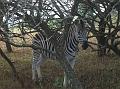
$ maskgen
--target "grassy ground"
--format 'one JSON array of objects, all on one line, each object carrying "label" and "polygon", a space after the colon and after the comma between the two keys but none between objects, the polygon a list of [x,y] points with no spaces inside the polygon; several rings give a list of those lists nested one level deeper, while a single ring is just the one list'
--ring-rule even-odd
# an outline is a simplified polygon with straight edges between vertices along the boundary
[{"label": "grassy ground", "polygon": [[[76,57],[77,59],[75,67],[75,71],[76,71],[78,78],[81,82],[84,88],[85,89],[120,89],[120,58],[115,55],[112,54],[107,56],[103,58],[98,58],[94,52],[91,52],[88,48],[88,50],[78,53],[77,57]],[[0,89],[41,89],[31,81],[31,49],[25,48],[21,48],[23,49],[14,49],[14,52],[12,53],[6,53],[11,60],[14,61],[14,64],[16,68],[21,79],[23,80],[25,84],[25,88],[22,88],[20,84],[16,81],[13,80],[12,73],[10,68],[6,62],[6,61],[3,60],[1,56],[0,57]],[[43,89],[61,89],[61,86],[63,78],[63,71],[57,62],[52,60],[48,60],[50,61],[46,61],[42,66],[42,72],[44,77],[45,75],[45,78],[42,85],[43,85]]]}]

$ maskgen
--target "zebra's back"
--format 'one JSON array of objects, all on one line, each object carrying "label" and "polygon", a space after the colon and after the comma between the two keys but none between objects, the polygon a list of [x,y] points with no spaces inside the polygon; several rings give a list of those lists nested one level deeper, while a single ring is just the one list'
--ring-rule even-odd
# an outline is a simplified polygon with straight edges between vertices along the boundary
[{"label": "zebra's back", "polygon": [[[49,39],[42,33],[40,32],[38,34],[35,35],[33,39],[32,44],[38,47],[40,47],[46,49],[46,50],[41,50],[41,49],[33,49],[33,57],[38,57],[34,59],[38,60],[39,55],[42,54],[43,57],[47,57],[47,58],[53,58],[53,54],[52,53],[55,53],[55,48]],[[46,51],[49,50],[50,52]],[[49,53],[52,52],[52,53]]]}]

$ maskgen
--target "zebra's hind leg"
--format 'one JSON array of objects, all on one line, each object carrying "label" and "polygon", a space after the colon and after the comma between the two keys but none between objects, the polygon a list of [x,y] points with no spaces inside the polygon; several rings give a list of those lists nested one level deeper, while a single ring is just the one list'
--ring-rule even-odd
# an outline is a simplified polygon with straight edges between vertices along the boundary
[{"label": "zebra's hind leg", "polygon": [[39,56],[39,61],[38,61],[36,66],[37,76],[39,81],[43,81],[42,80],[41,68],[40,67],[41,65],[44,61],[41,53]]},{"label": "zebra's hind leg", "polygon": [[37,77],[36,79],[36,70],[35,65],[36,64],[32,63],[32,80],[35,81],[36,81]]},{"label": "zebra's hind leg", "polygon": [[41,53],[39,56],[39,59],[36,64],[36,68],[37,78],[36,84],[41,88],[43,88],[44,81],[41,71],[41,67],[40,69],[41,63],[42,65],[45,60],[45,57],[44,59]]},{"label": "zebra's hind leg", "polygon": [[40,69],[40,65],[41,65],[43,60],[42,55],[42,54],[36,52],[38,51],[34,51],[33,54],[32,68],[32,78],[35,82],[40,80],[41,82],[42,77]]},{"label": "zebra's hind leg", "polygon": [[37,78],[35,82],[36,84],[37,85],[42,88],[42,76],[40,68],[40,65],[37,65],[36,68]]},{"label": "zebra's hind leg", "polygon": [[39,64],[36,68],[37,73],[38,81],[42,81],[42,76],[40,66]]}]

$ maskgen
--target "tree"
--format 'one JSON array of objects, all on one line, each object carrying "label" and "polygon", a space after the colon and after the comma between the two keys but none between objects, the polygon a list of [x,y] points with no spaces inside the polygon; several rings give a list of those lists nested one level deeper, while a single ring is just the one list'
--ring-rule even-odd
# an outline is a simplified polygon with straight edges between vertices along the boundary
[{"label": "tree", "polygon": [[[7,13],[7,7],[8,9],[7,5],[7,1],[5,0],[1,0],[0,3],[0,11],[1,9],[0,14],[0,22],[1,20],[0,25],[0,30],[2,26],[3,29],[4,27],[4,30],[7,34],[3,36],[7,38],[6,39],[10,40],[9,39],[9,32],[7,23],[4,23],[3,20],[3,16],[4,18]],[[10,44],[6,43],[6,47],[8,51],[8,52],[12,52],[12,48]]]},{"label": "tree", "polygon": [[[38,2],[40,1],[32,2],[33,6],[29,6],[31,5],[31,2],[27,2],[23,1],[23,2],[16,1],[13,3],[14,2],[9,2],[9,3],[12,8],[12,10],[10,10],[10,13],[12,13],[13,15],[17,15],[17,19],[13,19],[16,21],[21,19],[21,16],[23,21],[18,24],[22,23],[23,29],[24,27],[24,26],[28,25],[29,27],[34,28],[38,31],[39,31],[38,27],[42,28],[47,34],[48,36],[50,35],[49,32],[50,30],[50,34],[54,29],[49,28],[48,21],[50,21],[52,19],[57,19],[56,16],[59,16],[58,20],[60,19],[64,19],[64,15],[62,10],[61,9],[57,4],[58,4],[59,3],[64,10],[66,10],[66,9],[62,7],[62,2],[59,1],[58,3],[56,1],[52,0],[51,2],[53,3],[48,2],[50,3],[45,7],[44,6],[43,11],[44,9],[46,10],[40,13],[41,9],[39,9],[43,7],[39,6],[36,6],[36,3],[40,3]],[[63,55],[64,52],[60,52],[63,51],[65,50],[62,50],[60,51],[59,47],[58,49],[58,45],[55,45],[56,50],[56,54],[55,54],[58,60],[62,66],[68,76],[68,77],[71,81],[70,80],[71,85],[70,83],[72,89],[82,89],[82,88],[77,78],[76,77],[76,76],[73,69],[72,69],[70,65]],[[4,38],[6,39],[2,39],[2,41],[4,41],[14,46],[16,46],[20,47],[20,45],[14,44],[14,42],[8,41],[8,39]],[[23,46],[28,47],[37,48],[32,45],[28,45],[24,44],[25,45],[21,45],[23,48]],[[17,5],[21,7],[23,7],[22,10],[22,12],[15,6]],[[19,12],[14,13],[14,8],[16,11],[16,7],[18,11]],[[1,31],[3,35],[6,35],[5,31]],[[44,4],[49,3],[45,1],[42,4]],[[11,14],[10,14],[9,21],[12,16]],[[22,34],[20,34],[20,36],[17,34],[18,36],[16,37],[20,37]],[[37,14],[38,15],[34,15],[35,11]],[[16,34],[14,35],[12,32],[12,36],[15,36]],[[68,29],[69,28],[66,28],[66,33]],[[40,16],[42,17],[40,18],[36,18],[38,17]],[[26,8],[26,3],[28,5]],[[54,7],[53,9],[51,6],[51,5]],[[52,44],[55,44],[52,40],[50,40],[54,43]],[[53,13],[52,16],[50,13]],[[43,18],[42,16],[43,14],[44,16]],[[29,10],[30,14],[28,12]],[[28,33],[29,32],[25,33],[28,34]],[[63,42],[64,43],[64,39],[65,40],[64,38]],[[42,49],[44,50],[45,50],[47,49]],[[40,5],[41,5],[41,4],[37,4]],[[50,7],[50,12],[49,10]],[[25,4],[23,4],[24,2]],[[22,29],[21,32],[22,33]],[[25,30],[24,32],[26,32]],[[60,46],[62,47],[63,47],[63,46]],[[39,48],[41,49],[43,48]],[[52,9],[52,12],[51,11]],[[24,21],[26,22],[23,22]],[[65,44],[62,44],[63,45]],[[49,50],[48,51],[49,53]]]},{"label": "tree", "polygon": [[[91,37],[96,37],[98,44],[98,55],[102,57],[103,56],[107,53],[107,49],[109,49],[113,51],[119,55],[120,55],[120,50],[118,46],[119,44],[120,46],[119,41],[119,30],[120,22],[119,24],[120,20],[119,18],[120,14],[119,16],[120,7],[119,9],[120,1],[118,0],[112,0],[114,1],[106,0],[87,0],[83,2],[80,3],[84,5],[85,6],[81,8],[80,11],[83,12],[82,16],[86,18],[88,22],[91,27],[91,33],[94,35]],[[113,50],[114,46],[115,48],[117,50]],[[116,41],[118,41],[117,44],[116,43]],[[108,42],[111,41],[111,43]],[[116,48],[115,46],[116,45]]]}]

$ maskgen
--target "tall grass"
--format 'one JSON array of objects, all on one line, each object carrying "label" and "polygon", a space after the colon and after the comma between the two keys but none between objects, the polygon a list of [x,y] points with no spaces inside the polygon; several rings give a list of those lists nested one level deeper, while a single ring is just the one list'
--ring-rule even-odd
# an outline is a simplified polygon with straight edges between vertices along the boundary
[{"label": "tall grass", "polygon": [[[74,68],[77,74],[78,78],[81,82],[84,88],[85,89],[120,89],[120,58],[117,56],[113,54],[106,56],[101,58],[97,57],[96,53],[92,52],[91,51],[90,49],[83,51],[82,49],[78,54],[76,58],[77,59],[76,62],[75,68]],[[31,57],[32,59],[31,53],[31,49],[26,48],[18,49],[14,48],[14,52],[12,53],[6,53],[8,56],[13,61],[18,73],[20,77],[24,82],[25,83],[25,87],[24,89],[40,89],[31,79]],[[49,60],[42,65],[41,70],[42,68],[42,73],[44,77],[44,79],[42,83],[43,87],[43,89],[57,89],[61,88],[61,83],[63,79],[63,69],[62,69],[57,61]],[[0,89],[23,89],[20,84],[16,81],[13,80],[12,73],[11,69],[1,56],[0,57]]]}]

